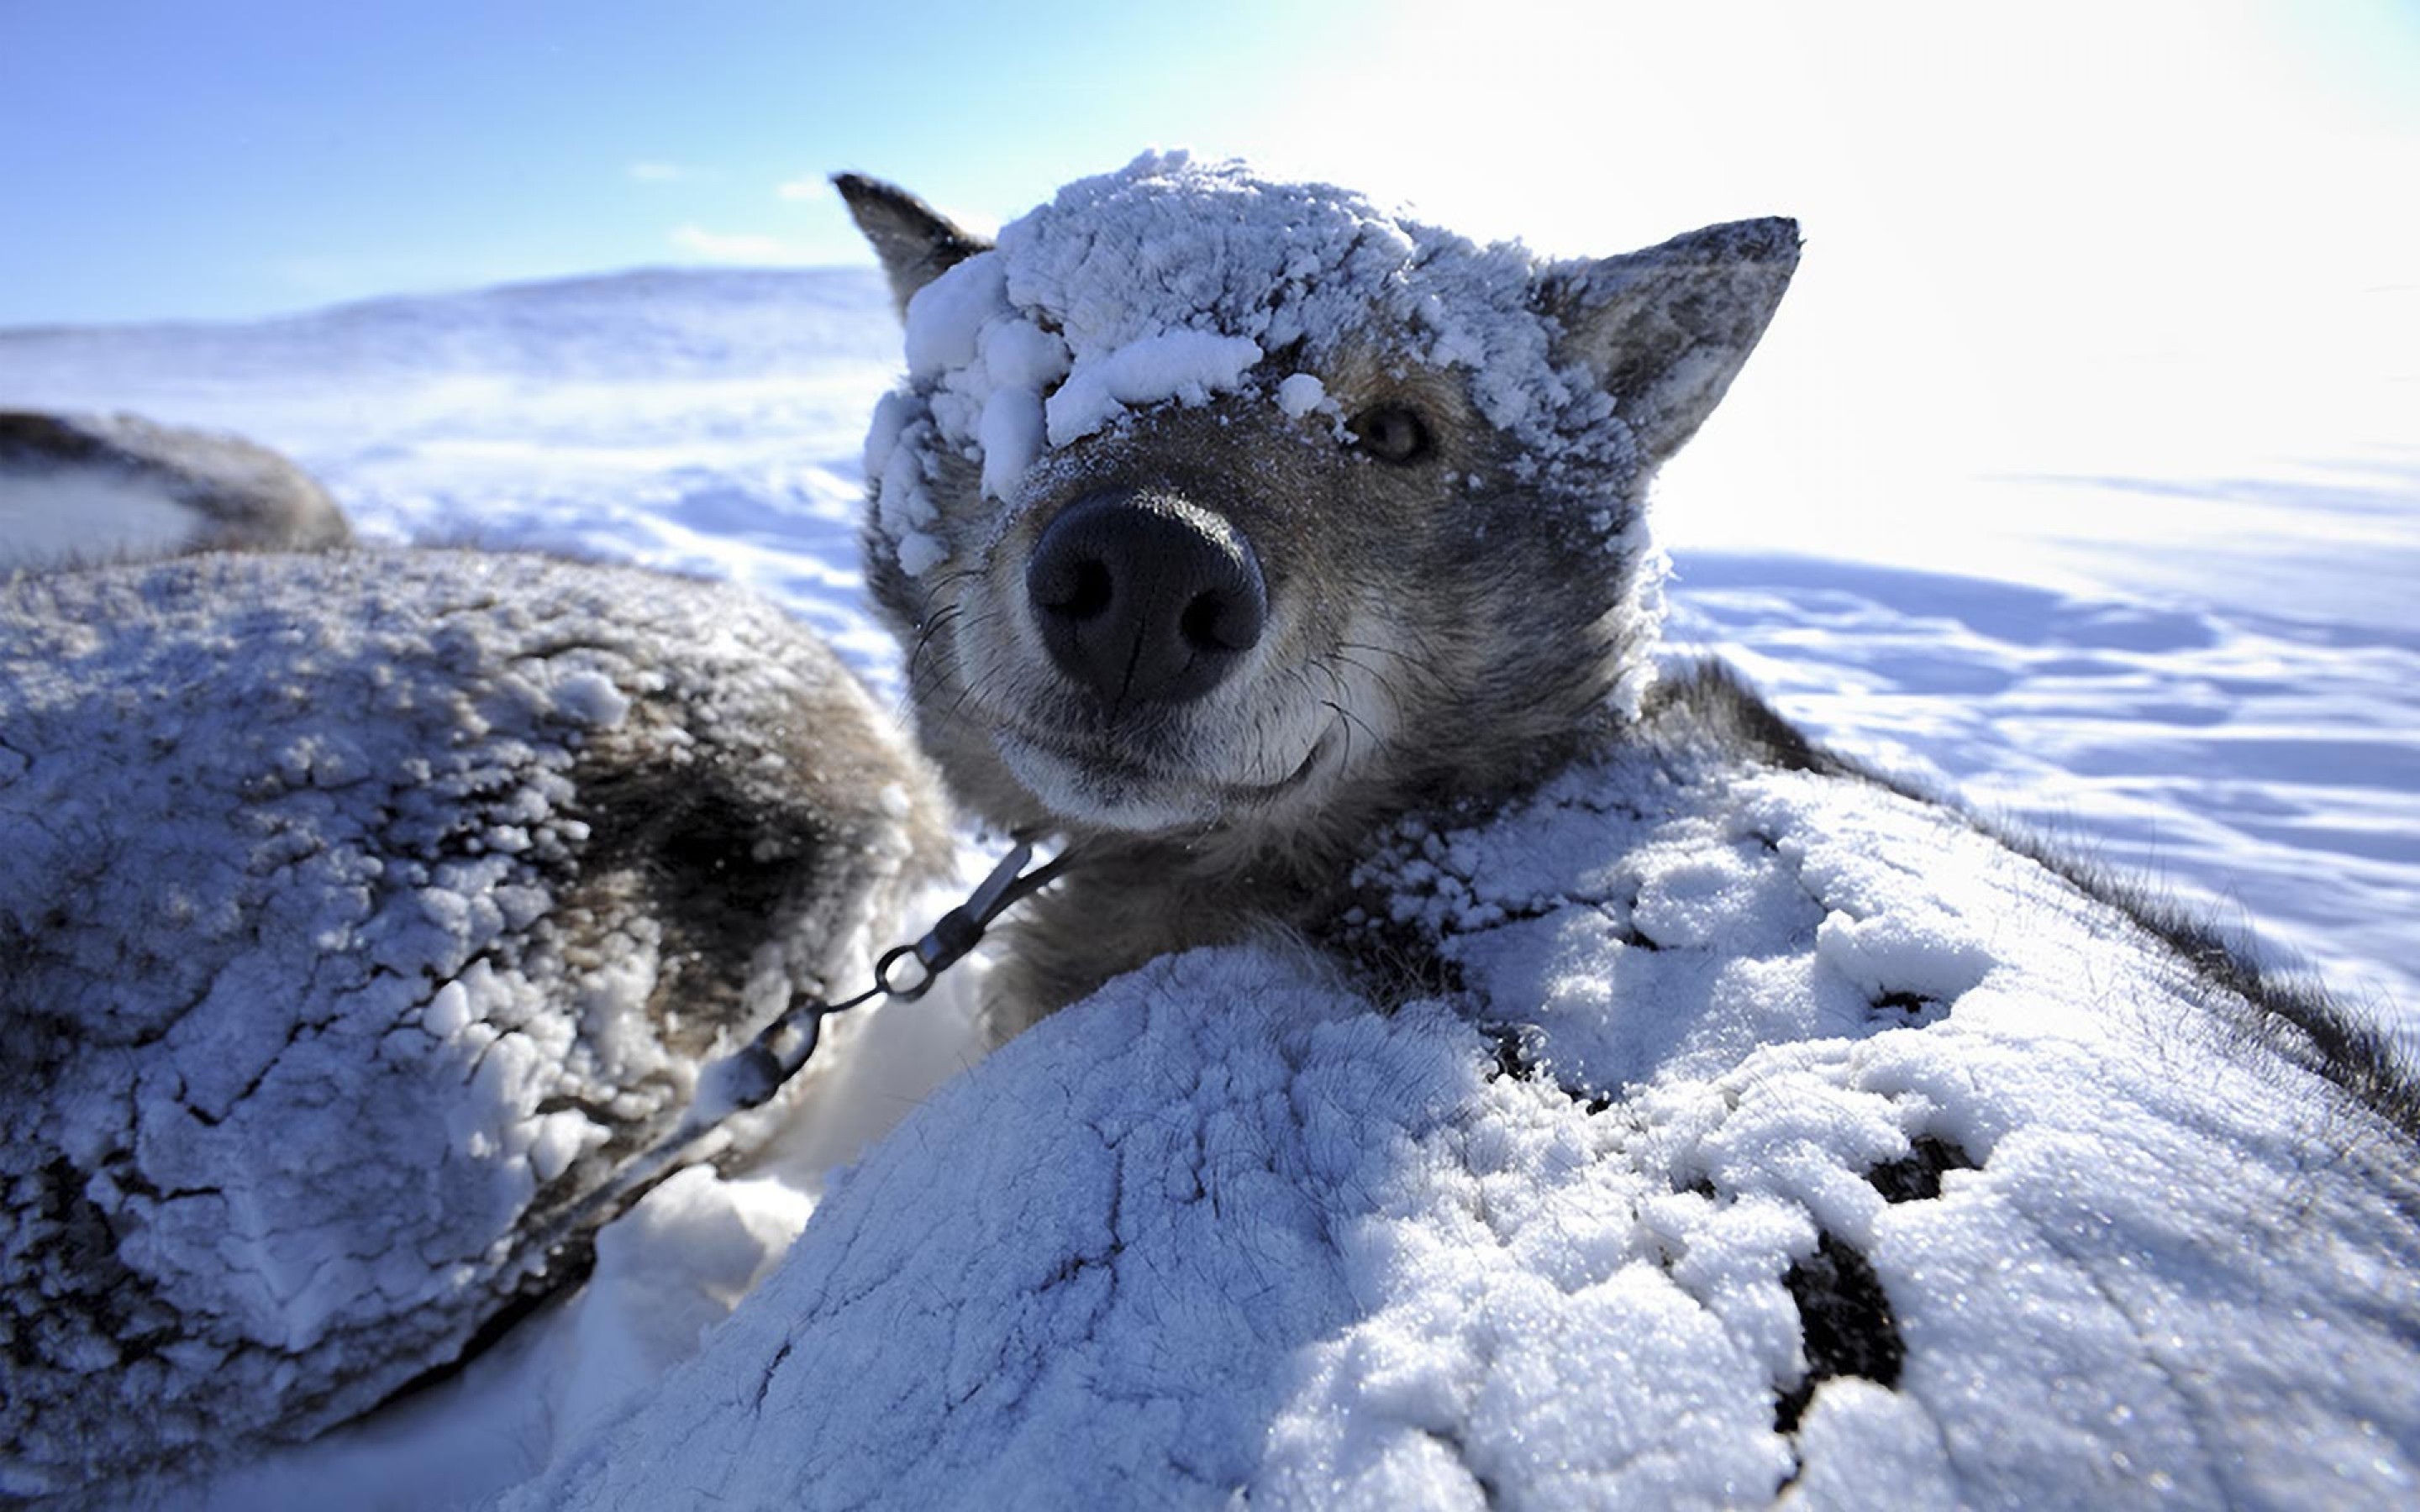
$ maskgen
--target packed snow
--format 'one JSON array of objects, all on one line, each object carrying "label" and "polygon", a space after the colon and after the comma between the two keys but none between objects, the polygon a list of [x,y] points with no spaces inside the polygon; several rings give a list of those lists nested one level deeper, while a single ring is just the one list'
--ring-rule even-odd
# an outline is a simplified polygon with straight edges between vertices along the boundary
[{"label": "packed snow", "polygon": [[[1935,1264],[1972,1278],[1979,1313],[1902,1316],[1910,1359],[1897,1393],[1838,1378],[1808,1407],[1796,1443],[1807,1491],[1854,1499],[1842,1467],[1987,1496],[1999,1472],[1931,1434],[1961,1410],[2090,1437],[2093,1402],[2013,1399],[2044,1364],[1976,1355],[1993,1307],[2061,1307],[2090,1319],[2110,1370],[2157,1375],[2156,1322],[2262,1295],[2216,1254],[2195,1288],[2112,1280],[2059,1238],[2115,1224],[2193,1278],[2191,1251],[2226,1214],[2147,1205],[2164,1157],[2210,1174],[2194,1197],[2242,1211],[2293,1186],[2275,1149],[2237,1164],[2164,1092],[2141,1107],[2180,1120],[2174,1142],[2114,1151],[2065,1120],[2099,1094],[2144,1094],[2103,1070],[2103,1026],[2032,1020],[2022,987],[2067,970],[2055,947],[2123,927],[2060,893],[2041,941],[1994,937],[1984,926],[2008,876],[1945,867],[1948,913],[1912,911],[1842,837],[1860,824],[1956,855],[1970,841],[1889,802],[1846,816],[1778,779],[1761,791],[1590,824],[1654,829],[1631,875],[1540,877],[1608,837],[1543,820],[1532,847],[1437,844],[1420,885],[1392,889],[1409,921],[1450,920],[1488,989],[1555,1006],[1514,1055],[1434,1010],[1380,1020],[1288,959],[1242,950],[1160,964],[973,1069],[972,964],[922,1004],[883,1007],[753,1181],[683,1176],[600,1236],[597,1276],[449,1381],[352,1428],[234,1471],[194,1494],[220,1505],[666,1504],[631,1446],[760,1450],[715,1469],[732,1489],[918,1488],[970,1461],[917,1459],[918,1433],[954,1408],[982,1421],[952,1451],[1078,1473],[1077,1404],[1116,1404],[1087,1449],[1194,1496],[1258,1476],[1273,1493],[1522,1483],[1545,1498],[1611,1487],[1765,1495],[1789,1467],[1769,1389],[1792,1378],[1784,1266],[1829,1232],[1854,1240],[1887,1275]],[[2178,501],[2126,536],[2119,483],[1996,483],[2006,517],[2094,516],[2089,551],[1940,555],[1914,563],[1740,549],[1722,500],[1667,487],[1656,527],[1677,560],[1668,637],[1725,650],[1817,733],[2021,817],[2307,957],[2399,1026],[2420,1002],[2409,922],[2420,910],[2420,632],[2407,608],[2414,461],[2368,457],[2261,480],[2138,479]],[[1017,324],[1018,282],[965,280],[966,309],[919,311],[946,404],[876,405],[900,371],[900,331],[873,273],[636,275],[367,305],[249,325],[0,332],[0,405],[116,410],[237,431],[289,452],[325,482],[365,536],[541,546],[733,579],[791,610],[893,698],[898,653],[858,600],[857,534],[867,482],[911,572],[920,501],[889,467],[909,424],[954,425],[1000,487],[1058,437],[1043,389],[1092,359],[1063,432],[1226,373],[1213,348],[1133,355],[1111,310],[1073,336]],[[1786,985],[1787,1024],[1741,1023],[1711,977],[1660,1047],[1590,1033],[1592,984],[1557,964],[1630,932],[1668,948],[1619,957],[1668,993],[1688,988],[1693,943],[1742,929],[1768,948],[1731,968]],[[2412,1446],[2386,1429],[2295,1464],[2256,1454],[2248,1486],[2320,1496],[2331,1473],[2412,1476]],[[1770,1040],[1718,1085],[1655,1083],[1611,1122],[1587,1110],[1653,1054],[1734,1055]],[[2237,1075],[2188,1036],[2177,1098],[2227,1100],[2296,1128],[2290,1089]],[[1889,1202],[1868,1170],[1908,1160],[1928,1136],[1990,1168],[1940,1173],[1940,1201]],[[2337,570],[2254,577],[2226,542],[2185,528],[2199,517],[2242,539],[2274,539]],[[2199,1421],[2176,1403],[2115,1446],[2158,1473]],[[1953,995],[1977,1077],[1963,1082],[1913,1033]],[[1650,1385],[1717,1378],[1757,1414],[1682,1415]],[[2077,1172],[2071,1209],[2021,1211],[2004,1189],[2022,1170]],[[1627,1404],[1588,1443],[1552,1406],[1572,1386]],[[2299,1257],[2275,1281],[2326,1317],[2338,1283]],[[1188,972],[1221,985],[1229,1013],[1184,1013],[1173,985]],[[2341,1372],[2342,1401],[2377,1387],[2381,1355],[2362,1343]],[[1502,1246],[1502,1270],[1473,1273],[1440,1234]],[[859,1458],[822,1465],[814,1424],[858,1435]],[[689,1364],[705,1328],[760,1278],[765,1291]],[[2282,1381],[2304,1367],[2245,1319]],[[2376,1236],[2359,1204],[2309,1220]],[[1270,401],[1300,417],[1321,397],[1280,382]],[[604,689],[561,688],[570,705],[609,716]],[[2009,1049],[2041,1031],[2056,1049],[2039,1064]],[[830,1191],[830,1172],[909,1118]]]}]

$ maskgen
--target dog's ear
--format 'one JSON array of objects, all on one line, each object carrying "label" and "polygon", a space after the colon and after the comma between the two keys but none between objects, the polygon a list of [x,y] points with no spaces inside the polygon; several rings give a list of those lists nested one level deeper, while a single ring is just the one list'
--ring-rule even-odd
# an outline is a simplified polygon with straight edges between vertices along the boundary
[{"label": "dog's ear", "polygon": [[1794,220],[1772,218],[1708,226],[1642,251],[1600,260],[1556,265],[1538,276],[1536,306],[1556,322],[1558,361],[1583,363],[1616,402],[1617,413],[1633,428],[1651,466],[1662,463],[1684,443],[1716,405],[1767,326],[1797,264],[1800,241]]},{"label": "dog's ear", "polygon": [[831,177],[857,224],[874,247],[883,266],[899,313],[904,316],[911,296],[942,272],[965,258],[988,249],[988,242],[959,228],[919,198],[885,181],[844,172]]}]

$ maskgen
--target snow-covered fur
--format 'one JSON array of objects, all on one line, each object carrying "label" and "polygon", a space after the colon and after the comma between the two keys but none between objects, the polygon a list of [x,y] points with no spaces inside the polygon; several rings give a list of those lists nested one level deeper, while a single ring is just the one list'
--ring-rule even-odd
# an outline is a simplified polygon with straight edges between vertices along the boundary
[{"label": "snow-covered fur", "polygon": [[[22,577],[0,586],[0,1496],[91,1484],[270,1437],[299,1437],[356,1413],[459,1353],[483,1329],[581,1271],[589,1230],[612,1215],[582,1201],[686,1112],[703,1061],[737,1044],[801,993],[855,992],[902,903],[946,857],[940,807],[926,769],[815,637],[739,592],[658,574],[504,553],[341,551],[309,555],[225,554]],[[734,1121],[727,1152],[761,1139],[771,1112]]]},{"label": "snow-covered fur", "polygon": [[2420,1171],[2409,1080],[2352,1023],[2067,868],[1813,748],[1717,668],[1653,669],[1657,560],[1640,511],[1649,476],[1708,413],[1772,314],[1798,246],[1788,222],[1723,226],[1602,263],[1551,264],[1403,221],[1341,192],[1151,155],[1010,224],[992,250],[888,185],[842,179],[907,308],[908,379],[876,415],[868,449],[870,581],[906,641],[921,733],[963,795],[996,823],[1067,836],[1073,865],[1012,946],[1004,1027],[1033,1026],[909,1119],[827,1201],[785,1266],[694,1361],[519,1504],[1363,1505],[2386,1504],[2420,1479]]},{"label": "snow-covered fur", "polygon": [[317,549],[347,544],[351,532],[338,507],[315,480],[280,454],[233,436],[159,424],[132,415],[62,415],[0,409],[0,569],[151,557],[207,549]]}]

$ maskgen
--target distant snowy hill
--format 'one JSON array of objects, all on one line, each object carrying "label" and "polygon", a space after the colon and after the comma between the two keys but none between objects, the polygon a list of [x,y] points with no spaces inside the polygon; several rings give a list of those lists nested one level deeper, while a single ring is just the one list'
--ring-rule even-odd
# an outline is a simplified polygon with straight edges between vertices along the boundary
[{"label": "distant snowy hill", "polygon": [[209,388],[213,380],[277,381],[339,374],[409,380],[435,373],[477,371],[618,379],[807,370],[844,361],[890,362],[897,347],[895,326],[873,271],[645,270],[565,280],[504,285],[467,293],[390,297],[250,323],[196,322],[106,327],[32,327],[0,331],[0,362],[14,381],[107,383],[149,364],[165,364],[162,378]]}]

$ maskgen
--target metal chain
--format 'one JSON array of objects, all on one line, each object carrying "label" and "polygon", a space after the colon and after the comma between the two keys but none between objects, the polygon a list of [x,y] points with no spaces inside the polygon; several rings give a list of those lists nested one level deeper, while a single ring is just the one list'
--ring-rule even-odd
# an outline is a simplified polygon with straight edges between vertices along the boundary
[{"label": "metal chain", "polygon": [[[804,1067],[819,1044],[821,1020],[884,996],[908,1002],[922,997],[944,971],[970,951],[1000,914],[1055,878],[1069,859],[1065,853],[1029,872],[1033,847],[1020,840],[960,906],[948,910],[919,940],[892,948],[877,960],[873,987],[835,1004],[811,999],[795,1003],[743,1048],[704,1069],[689,1112],[673,1133],[632,1161],[606,1183],[584,1196],[550,1224],[543,1248],[551,1254],[578,1235],[596,1213],[626,1207],[681,1166],[690,1149],[735,1115],[763,1105]],[[920,974],[911,981],[894,980],[910,962]]]},{"label": "metal chain", "polygon": [[[1067,859],[1063,855],[1027,873],[1033,846],[1019,841],[961,905],[948,911],[917,941],[892,948],[877,961],[873,988],[835,1005],[810,1001],[795,1005],[721,1067],[730,1113],[758,1107],[801,1070],[818,1044],[822,1019],[853,1009],[879,996],[912,1002],[923,995],[942,972],[972,950],[992,920],[1016,903],[1053,879]],[[893,979],[903,964],[911,961],[922,975],[905,984]]]}]

